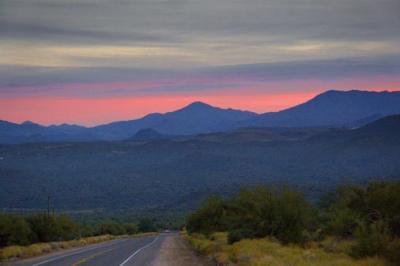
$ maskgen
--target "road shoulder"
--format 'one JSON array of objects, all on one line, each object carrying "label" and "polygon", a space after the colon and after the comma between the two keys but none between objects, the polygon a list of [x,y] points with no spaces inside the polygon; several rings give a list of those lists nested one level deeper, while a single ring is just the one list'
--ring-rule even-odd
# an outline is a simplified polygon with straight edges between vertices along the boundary
[{"label": "road shoulder", "polygon": [[154,266],[210,266],[214,264],[205,258],[201,257],[194,252],[181,237],[178,233],[175,234],[171,234],[165,238],[163,242],[159,251],[152,264]]}]

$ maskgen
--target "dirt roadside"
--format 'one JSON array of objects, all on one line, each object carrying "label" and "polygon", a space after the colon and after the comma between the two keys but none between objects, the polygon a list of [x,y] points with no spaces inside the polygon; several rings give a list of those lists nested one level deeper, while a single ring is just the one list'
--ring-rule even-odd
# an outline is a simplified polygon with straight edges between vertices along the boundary
[{"label": "dirt roadside", "polygon": [[160,250],[152,264],[152,266],[211,266],[216,264],[209,261],[205,258],[199,256],[192,250],[188,246],[179,234],[170,234],[163,242]]}]

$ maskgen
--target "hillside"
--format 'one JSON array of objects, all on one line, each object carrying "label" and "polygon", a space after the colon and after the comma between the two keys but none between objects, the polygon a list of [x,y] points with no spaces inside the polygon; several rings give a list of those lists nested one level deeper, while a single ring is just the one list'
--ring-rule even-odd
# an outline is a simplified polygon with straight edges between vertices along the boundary
[{"label": "hillside", "polygon": [[162,134],[175,135],[188,135],[211,132],[224,131],[232,128],[234,124],[251,118],[257,115],[251,112],[238,110],[217,108],[201,102],[195,102],[181,109],[163,114],[156,113],[148,115],[140,119],[113,123],[99,126],[92,128],[91,131],[100,139],[116,140],[125,139],[135,134],[138,130],[146,128],[151,128]]},{"label": "hillside", "polygon": [[136,141],[134,140],[143,141],[157,140],[173,138],[175,136],[171,135],[166,135],[162,134],[155,130],[150,128],[144,128],[146,129],[141,129],[138,131],[137,131],[135,135],[130,138],[126,139],[129,141]]},{"label": "hillside", "polygon": [[64,124],[60,125],[44,126],[28,121],[18,124],[0,120],[0,143],[7,144],[11,144],[31,142],[45,142],[68,141],[73,141],[77,140],[82,141],[88,141],[93,139],[93,136],[86,128],[81,126]]},{"label": "hillside", "polygon": [[353,91],[336,91],[332,90],[321,94],[304,103],[279,112],[262,114],[252,119],[241,125],[247,126],[270,127],[316,127],[320,126],[341,127],[343,126],[350,127],[363,125],[385,116],[393,114],[400,114],[400,92],[374,92],[351,90]]},{"label": "hillside", "polygon": [[[309,135],[319,137],[284,138],[275,133],[280,137],[272,139],[269,129],[253,131],[240,130],[239,133],[222,133],[211,141],[204,135],[172,140],[72,143],[74,142],[12,145],[0,145],[0,208],[37,208],[46,205],[46,195],[51,194],[56,209],[102,209],[106,211],[116,211],[115,205],[127,211],[138,211],[144,209],[156,209],[160,211],[192,208],[201,199],[213,192],[229,193],[239,186],[258,183],[271,184],[290,184],[298,186],[310,195],[315,195],[336,185],[350,182],[361,183],[377,178],[400,178],[399,140],[397,131],[386,131],[393,136],[381,135],[379,130],[372,133],[374,139],[366,139],[364,131],[381,124],[386,124],[386,118],[377,122],[355,130],[340,130],[339,134],[317,131]],[[237,134],[233,141],[223,141],[226,137],[230,138]],[[286,128],[286,135],[295,134]],[[398,125],[397,118],[394,125]]]}]

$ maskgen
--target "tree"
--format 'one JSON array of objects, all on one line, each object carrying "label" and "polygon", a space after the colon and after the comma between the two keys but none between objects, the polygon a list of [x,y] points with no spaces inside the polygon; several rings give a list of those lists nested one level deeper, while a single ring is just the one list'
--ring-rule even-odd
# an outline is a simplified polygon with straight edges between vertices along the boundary
[{"label": "tree", "polygon": [[213,196],[206,200],[197,211],[193,213],[188,217],[187,222],[187,229],[189,233],[194,232],[199,232],[207,235],[213,232],[227,230],[226,211],[226,206],[224,201],[220,197]]},{"label": "tree", "polygon": [[147,218],[141,218],[138,224],[138,230],[141,232],[153,232],[157,231],[157,229],[154,223],[151,219]]},{"label": "tree", "polygon": [[23,217],[11,215],[6,215],[0,214],[0,247],[11,245],[27,245],[32,243],[32,231],[29,225]]}]

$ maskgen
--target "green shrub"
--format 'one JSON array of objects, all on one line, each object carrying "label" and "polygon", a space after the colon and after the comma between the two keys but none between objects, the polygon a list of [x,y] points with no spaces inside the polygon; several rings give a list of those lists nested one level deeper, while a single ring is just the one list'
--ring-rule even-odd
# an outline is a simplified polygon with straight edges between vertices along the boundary
[{"label": "green shrub", "polygon": [[154,221],[148,218],[143,218],[139,220],[138,227],[138,231],[144,233],[149,232],[153,232],[157,231],[157,228],[155,224],[154,225]]},{"label": "green shrub", "polygon": [[360,223],[361,219],[360,215],[356,212],[348,208],[345,208],[341,209],[337,209],[333,211],[330,215],[328,225],[328,231],[334,235],[344,237],[348,237],[352,236],[354,231]]},{"label": "green shrub", "polygon": [[358,257],[362,257],[379,255],[382,256],[386,253],[388,246],[390,242],[390,238],[388,226],[382,221],[377,221],[370,224],[365,223],[361,223],[355,232],[356,243],[351,252],[353,256]]},{"label": "green shrub", "polygon": [[232,244],[246,238],[253,238],[254,236],[254,231],[249,229],[233,229],[228,232],[228,243],[231,244]]},{"label": "green shrub", "polygon": [[99,226],[98,230],[97,235],[122,235],[126,233],[124,226],[116,222],[112,221],[106,221],[108,222],[101,223]]},{"label": "green shrub", "polygon": [[389,259],[387,260],[389,261],[395,265],[400,265],[400,239],[395,239],[388,245],[385,254],[385,258]]},{"label": "green shrub", "polygon": [[127,234],[132,235],[138,233],[138,227],[137,225],[132,223],[129,223],[124,225],[125,231]]},{"label": "green shrub", "polygon": [[225,214],[226,214],[226,204],[221,198],[217,197],[211,197],[204,202],[198,210],[190,215],[187,220],[187,225],[186,227],[189,233],[197,232],[202,234],[208,235],[214,232],[225,231],[227,228],[226,224],[227,222]]},{"label": "green shrub", "polygon": [[23,217],[12,215],[6,215],[0,214],[0,247],[12,245],[26,245],[32,242],[33,233],[29,225]]},{"label": "green shrub", "polygon": [[311,229],[315,219],[312,207],[308,204],[303,195],[295,191],[286,189],[278,197],[276,212],[276,217],[272,224],[274,230],[271,235],[275,237],[284,243],[303,243],[306,239],[305,232]]},{"label": "green shrub", "polygon": [[229,231],[231,236],[231,242],[237,241],[244,237],[255,237],[259,238],[267,236],[272,236],[280,240],[285,243],[293,242],[298,243],[303,242],[306,238],[305,231],[311,230],[315,222],[315,212],[309,203],[308,204],[303,195],[290,189],[285,189],[277,191],[272,191],[262,186],[252,188],[244,189],[229,199],[225,201],[217,197],[213,197],[204,202],[198,210],[189,216],[187,224],[187,229],[189,233],[197,232],[208,235],[214,232],[223,231]]}]

